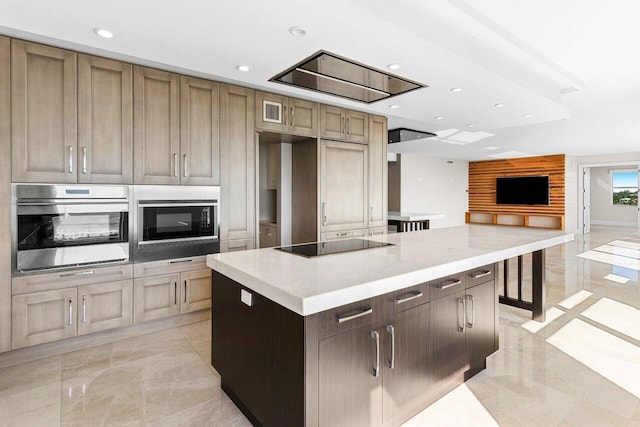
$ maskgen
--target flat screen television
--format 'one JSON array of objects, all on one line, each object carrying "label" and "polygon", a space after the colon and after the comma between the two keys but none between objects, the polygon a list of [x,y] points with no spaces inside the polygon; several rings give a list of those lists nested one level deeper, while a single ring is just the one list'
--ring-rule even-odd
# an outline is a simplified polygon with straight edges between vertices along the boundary
[{"label": "flat screen television", "polygon": [[496,183],[496,204],[533,205],[549,205],[549,176],[522,176],[520,177],[498,177]]}]

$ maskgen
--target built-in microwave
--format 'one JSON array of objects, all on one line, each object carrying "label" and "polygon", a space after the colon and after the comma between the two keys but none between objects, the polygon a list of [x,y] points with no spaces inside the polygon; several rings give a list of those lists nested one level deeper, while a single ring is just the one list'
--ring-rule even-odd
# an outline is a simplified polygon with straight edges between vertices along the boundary
[{"label": "built-in microwave", "polygon": [[202,255],[219,252],[219,202],[220,192],[219,187],[203,186],[133,186],[136,217],[134,231],[134,263],[154,260]]}]

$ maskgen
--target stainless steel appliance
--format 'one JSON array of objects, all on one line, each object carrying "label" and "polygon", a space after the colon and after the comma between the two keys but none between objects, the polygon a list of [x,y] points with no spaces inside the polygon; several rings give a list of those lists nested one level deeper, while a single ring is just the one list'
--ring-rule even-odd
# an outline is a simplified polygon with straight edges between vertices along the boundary
[{"label": "stainless steel appliance", "polygon": [[127,262],[129,258],[129,188],[125,186],[89,185],[46,185],[12,184],[13,210],[12,243],[14,250],[14,271],[19,272],[113,262]]},{"label": "stainless steel appliance", "polygon": [[211,186],[134,186],[135,225],[134,230],[134,263],[165,259],[195,256],[219,252],[219,209],[220,188]]}]

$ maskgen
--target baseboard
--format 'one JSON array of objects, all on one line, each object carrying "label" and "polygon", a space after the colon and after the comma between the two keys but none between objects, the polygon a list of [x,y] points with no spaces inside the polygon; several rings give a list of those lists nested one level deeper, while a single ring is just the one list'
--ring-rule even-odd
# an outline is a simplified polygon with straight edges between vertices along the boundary
[{"label": "baseboard", "polygon": [[626,227],[636,227],[638,226],[637,222],[617,221],[595,220],[591,220],[591,225],[617,226]]}]

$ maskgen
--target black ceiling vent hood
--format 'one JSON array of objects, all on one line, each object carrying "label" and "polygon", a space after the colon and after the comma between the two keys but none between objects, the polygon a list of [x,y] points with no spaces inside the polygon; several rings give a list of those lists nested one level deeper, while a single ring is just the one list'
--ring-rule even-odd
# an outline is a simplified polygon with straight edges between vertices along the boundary
[{"label": "black ceiling vent hood", "polygon": [[269,81],[280,83],[324,93],[366,103],[371,103],[385,99],[427,86],[410,80],[387,73],[325,51],[320,51],[270,79]]},{"label": "black ceiling vent hood", "polygon": [[388,143],[393,143],[404,142],[426,138],[435,137],[438,135],[430,132],[420,131],[404,128],[396,128],[398,129],[388,130]]}]

